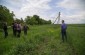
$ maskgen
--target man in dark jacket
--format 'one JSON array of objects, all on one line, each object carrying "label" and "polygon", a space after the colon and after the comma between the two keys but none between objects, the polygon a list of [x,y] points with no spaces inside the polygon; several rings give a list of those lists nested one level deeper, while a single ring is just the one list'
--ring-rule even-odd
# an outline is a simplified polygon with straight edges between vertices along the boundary
[{"label": "man in dark jacket", "polygon": [[64,22],[64,20],[62,20],[61,29],[62,39],[64,43],[64,39],[66,39],[67,42],[67,36],[66,32],[67,26]]},{"label": "man in dark jacket", "polygon": [[29,28],[25,23],[23,27],[24,33],[24,35],[27,35],[27,32]]},{"label": "man in dark jacket", "polygon": [[8,32],[7,29],[8,31],[7,24],[8,23],[5,23],[4,22],[3,27],[5,38],[8,36]]},{"label": "man in dark jacket", "polygon": [[20,37],[21,33],[21,24],[19,23],[17,23],[17,37]]},{"label": "man in dark jacket", "polygon": [[17,30],[17,23],[15,21],[12,25],[13,31],[13,35],[16,36]]}]

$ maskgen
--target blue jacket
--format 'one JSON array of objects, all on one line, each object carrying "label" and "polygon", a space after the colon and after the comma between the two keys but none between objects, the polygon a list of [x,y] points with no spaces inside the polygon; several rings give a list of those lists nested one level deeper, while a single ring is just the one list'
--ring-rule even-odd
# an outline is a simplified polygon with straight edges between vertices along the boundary
[{"label": "blue jacket", "polygon": [[67,27],[68,26],[64,23],[62,24],[61,25],[61,31],[66,31]]}]

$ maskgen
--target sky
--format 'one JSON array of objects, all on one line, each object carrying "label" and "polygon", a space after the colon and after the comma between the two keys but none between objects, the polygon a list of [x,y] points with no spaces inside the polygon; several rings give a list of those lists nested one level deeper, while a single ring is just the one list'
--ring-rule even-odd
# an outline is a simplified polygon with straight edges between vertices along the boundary
[{"label": "sky", "polygon": [[[14,11],[15,17],[17,18],[21,18],[25,19],[27,15],[28,16],[39,15],[41,19],[42,18],[46,20],[52,20],[50,21],[54,22],[56,18],[57,17],[59,12],[61,12],[60,22],[61,24],[61,20],[65,20],[65,23],[70,24],[80,24],[85,23],[85,0],[0,0],[0,5],[6,6],[10,11]],[[57,21],[56,22],[57,24]]]}]

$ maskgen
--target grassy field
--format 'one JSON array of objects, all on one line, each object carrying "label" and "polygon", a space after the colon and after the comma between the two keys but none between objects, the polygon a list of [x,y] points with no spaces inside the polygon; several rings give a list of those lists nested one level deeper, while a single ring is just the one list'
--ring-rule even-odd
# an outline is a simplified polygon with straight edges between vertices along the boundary
[{"label": "grassy field", "polygon": [[21,36],[22,37],[18,38],[14,36],[13,37],[12,30],[12,29],[7,30],[9,31],[9,35],[5,40],[3,33],[4,32],[0,32],[0,55],[85,55],[85,25],[83,24],[75,24],[77,25],[73,24],[75,25],[68,25],[67,33],[68,39],[68,41],[63,43],[61,39],[60,26],[61,25],[48,25],[34,26],[30,26],[30,29],[28,30],[28,34],[26,37],[23,33],[23,32],[22,30]]}]

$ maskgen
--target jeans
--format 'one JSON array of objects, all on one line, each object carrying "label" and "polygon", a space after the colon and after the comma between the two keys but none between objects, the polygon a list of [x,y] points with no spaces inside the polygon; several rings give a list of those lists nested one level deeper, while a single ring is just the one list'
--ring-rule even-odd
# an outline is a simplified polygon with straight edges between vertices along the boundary
[{"label": "jeans", "polygon": [[66,30],[63,30],[61,31],[63,43],[64,42],[65,38],[67,42],[67,37]]}]

